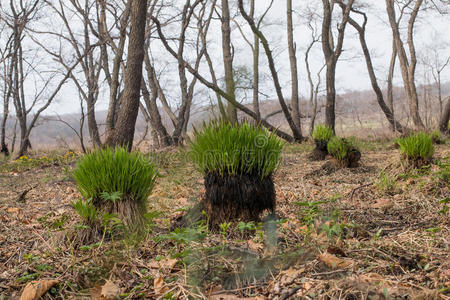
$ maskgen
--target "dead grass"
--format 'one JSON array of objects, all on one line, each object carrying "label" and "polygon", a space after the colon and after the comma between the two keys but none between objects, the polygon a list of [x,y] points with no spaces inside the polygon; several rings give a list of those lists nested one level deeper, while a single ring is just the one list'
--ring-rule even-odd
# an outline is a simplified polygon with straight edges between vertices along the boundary
[{"label": "dead grass", "polygon": [[[80,197],[70,176],[76,157],[26,165],[9,162],[0,168],[0,298],[16,299],[27,282],[37,279],[57,279],[59,283],[43,299],[89,299],[109,279],[121,288],[121,299],[204,299],[369,299],[450,299],[450,222],[441,200],[450,197],[449,181],[441,174],[449,168],[436,163],[450,156],[449,145],[438,145],[434,163],[430,168],[418,171],[408,169],[402,164],[397,150],[387,149],[389,143],[363,143],[361,163],[358,168],[323,171],[324,161],[310,162],[307,157],[313,146],[308,144],[287,146],[281,165],[274,179],[277,193],[276,219],[267,216],[261,224],[241,224],[234,222],[215,234],[209,231],[205,222],[195,222],[188,227],[171,230],[172,224],[200,199],[204,193],[202,176],[193,167],[183,150],[176,149],[152,154],[162,171],[150,200],[150,211],[158,211],[151,223],[151,231],[138,237],[132,236],[119,240],[103,240],[87,245],[76,245],[70,234],[81,223],[69,204]],[[382,169],[395,180],[396,193],[386,193],[376,185]],[[319,254],[328,252],[342,262],[337,266],[321,258]]]}]

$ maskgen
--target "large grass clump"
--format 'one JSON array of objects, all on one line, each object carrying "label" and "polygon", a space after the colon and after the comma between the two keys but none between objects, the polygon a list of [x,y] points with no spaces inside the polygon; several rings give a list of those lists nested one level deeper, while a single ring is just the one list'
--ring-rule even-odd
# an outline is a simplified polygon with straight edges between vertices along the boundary
[{"label": "large grass clump", "polygon": [[190,145],[192,158],[199,169],[204,175],[206,192],[203,205],[210,217],[211,223],[219,224],[225,220],[236,219],[257,220],[261,212],[267,209],[274,211],[275,205],[275,192],[272,175],[279,163],[283,146],[283,142],[273,134],[269,132],[259,124],[246,122],[235,124],[222,121],[213,121],[194,131],[194,137]]},{"label": "large grass clump", "polygon": [[258,175],[261,179],[270,175],[276,168],[279,162],[283,145],[283,142],[273,134],[268,133],[266,129],[259,125],[254,123],[249,123],[233,124],[221,121],[215,121],[208,124],[204,124],[201,129],[194,131],[195,136],[191,144],[191,153],[194,161],[202,173],[214,173],[221,176],[228,175],[241,175],[245,174]]},{"label": "large grass clump", "polygon": [[[155,165],[145,160],[140,153],[130,153],[124,148],[118,147],[114,149],[107,148],[94,151],[83,156],[79,162],[73,174],[80,192],[87,204],[93,205],[95,211],[105,214],[114,214],[128,227],[135,228],[140,225],[147,210],[147,202],[155,183],[157,172]],[[91,214],[89,218],[94,218]]]},{"label": "large grass clump", "polygon": [[319,124],[314,127],[314,129],[312,133],[312,137],[316,146],[316,147],[313,151],[309,156],[311,160],[324,160],[326,156],[328,153],[327,149],[327,145],[330,140],[334,135],[332,128],[326,125],[322,124]]},{"label": "large grass clump", "polygon": [[356,167],[361,157],[361,153],[360,152],[354,143],[350,140],[334,136],[329,141],[327,145],[327,149],[328,153],[336,159],[342,166],[347,167]]},{"label": "large grass clump", "polygon": [[431,160],[434,153],[434,148],[432,138],[431,136],[423,132],[419,132],[406,137],[400,138],[397,141],[401,153],[404,159],[406,159],[409,163],[415,167],[420,167],[429,163]]}]

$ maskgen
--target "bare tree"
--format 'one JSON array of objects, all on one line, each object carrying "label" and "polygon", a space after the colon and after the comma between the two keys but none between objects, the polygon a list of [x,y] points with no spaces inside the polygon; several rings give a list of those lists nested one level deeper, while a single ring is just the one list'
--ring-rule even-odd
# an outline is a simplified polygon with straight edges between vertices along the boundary
[{"label": "bare tree", "polygon": [[9,115],[9,105],[11,101],[12,65],[12,47],[13,35],[7,32],[7,28],[6,24],[3,24],[0,30],[0,37],[3,37],[6,42],[0,48],[0,68],[1,70],[0,79],[3,83],[1,90],[1,94],[3,99],[3,115],[1,123],[0,134],[0,142],[1,146],[0,153],[4,153],[5,156],[9,156],[10,152],[7,145],[6,140],[6,125]]},{"label": "bare tree", "polygon": [[326,62],[326,102],[325,123],[334,130],[335,128],[335,118],[336,94],[335,81],[336,65],[342,52],[345,30],[348,20],[348,19],[354,0],[347,1],[342,10],[342,17],[337,28],[338,32],[337,43],[335,46],[332,28],[332,20],[335,3],[335,0],[322,0],[323,8],[322,35],[322,47]]},{"label": "bare tree", "polygon": [[292,6],[292,0],[286,0],[287,29],[287,33],[288,49],[290,66],[291,76],[291,96],[292,118],[294,123],[297,128],[301,133],[301,123],[299,101],[299,93],[298,72],[297,68],[296,47],[293,36],[293,29]]},{"label": "bare tree", "polygon": [[[77,59],[64,73],[58,84],[53,87],[52,82],[56,80],[57,76],[57,71],[52,72],[52,75],[48,78],[43,78],[38,72],[32,61],[28,61],[25,57],[23,43],[26,36],[26,31],[29,24],[36,16],[39,7],[40,1],[27,2],[27,3],[20,2],[17,8],[15,2],[10,2],[9,12],[3,12],[3,19],[11,30],[12,34],[11,73],[9,77],[11,81],[11,92],[20,130],[20,144],[18,156],[24,155],[31,146],[30,139],[31,130],[36,126],[41,113],[47,109],[59,92],[61,88],[66,82],[71,75],[71,73],[81,60]],[[25,82],[30,72],[36,72],[39,78],[33,83],[39,88],[33,97],[25,93]],[[25,68],[24,64],[28,64],[28,68]],[[38,106],[42,101],[42,106]],[[30,120],[31,113],[33,115]]]},{"label": "bare tree", "polygon": [[322,67],[318,70],[316,76],[318,80],[314,83],[312,78],[312,74],[309,59],[311,50],[315,43],[319,41],[319,37],[316,37],[314,28],[312,30],[312,39],[305,52],[305,66],[307,74],[309,86],[309,92],[310,114],[310,120],[309,135],[311,136],[314,129],[316,119],[318,111],[318,96],[321,83],[321,71],[325,68],[326,64],[322,65]]},{"label": "bare tree", "polygon": [[141,83],[142,79],[142,69],[144,56],[145,33],[147,9],[147,0],[135,0],[131,2],[130,23],[131,26],[128,45],[127,66],[125,70],[124,79],[125,88],[122,97],[122,104],[113,130],[108,131],[106,140],[106,144],[110,146],[115,146],[119,145],[127,147],[131,152],[134,136],[135,126],[139,108]]},{"label": "bare tree", "polygon": [[[253,111],[237,101],[235,98],[228,94],[216,84],[211,82],[206,79],[193,67],[189,63],[184,60],[184,64],[189,72],[194,76],[204,85],[218,94],[223,98],[230,102],[240,110],[255,120],[259,119],[257,115]],[[156,17],[152,17],[152,19],[155,24],[157,28],[158,34],[162,42],[167,50],[174,58],[178,58],[176,51],[173,50],[168,43],[167,39],[162,31],[161,23],[159,21]],[[273,126],[265,120],[261,118],[260,122],[264,126],[269,130],[275,133],[282,138],[290,142],[294,141],[293,137],[287,133]]]},{"label": "bare tree", "polygon": [[[180,84],[181,103],[177,114],[173,112],[169,105],[154,66],[155,62],[150,57],[150,48],[146,47],[148,50],[145,55],[145,63],[146,77],[150,90],[147,89],[145,80],[142,85],[145,106],[143,108],[147,119],[155,130],[158,136],[158,144],[163,147],[173,145],[181,145],[183,141],[187,138],[187,128],[197,80],[196,76],[189,81],[186,73],[186,69],[184,59],[184,54],[187,46],[186,35],[197,6],[202,2],[198,0],[191,4],[189,0],[187,0],[182,10],[180,23],[181,25],[177,40],[177,49],[176,53],[178,73]],[[206,45],[203,41],[202,36],[206,36],[212,16],[214,6],[211,7],[207,20],[203,23],[203,19],[206,11],[206,4],[203,4],[200,8],[197,18],[198,22],[197,27],[198,36],[196,40],[195,47],[196,58],[195,59],[195,69],[198,70],[202,58],[206,50]],[[175,130],[170,134],[164,125],[156,102],[158,97],[165,111],[169,117]],[[147,46],[151,38],[150,33],[147,37]],[[149,22],[154,14],[150,12]]]},{"label": "bare tree", "polygon": [[[400,132],[405,132],[404,128],[399,122],[395,120],[394,115],[390,108],[386,105],[382,91],[378,84],[371,58],[370,53],[366,41],[365,35],[367,22],[368,20],[367,15],[363,12],[353,8],[350,11],[354,12],[363,18],[362,25],[358,24],[350,15],[348,18],[348,22],[356,29],[358,33],[361,46],[365,59],[367,68],[372,86],[377,98],[378,103],[381,109],[385,115],[387,119],[393,128]],[[343,10],[345,10],[345,4],[339,0],[339,4]]]},{"label": "bare tree", "polygon": [[[233,17],[233,21],[239,30],[242,37],[251,49],[253,58],[253,67],[252,90],[252,101],[253,111],[261,118],[260,106],[259,102],[260,86],[260,40],[257,34],[253,33],[253,42],[248,38],[244,32],[241,25]],[[256,26],[260,31],[263,24],[263,22],[266,16],[272,7],[274,0],[271,1],[265,10],[260,17],[255,17],[255,0],[250,0],[250,6],[249,17],[255,21]]]},{"label": "bare tree", "polygon": [[[102,68],[101,57],[95,50],[100,42],[93,43],[92,39],[95,38],[92,32],[93,25],[90,18],[92,13],[93,3],[89,0],[85,0],[83,5],[77,1],[72,0],[67,3],[67,1],[59,1],[56,6],[52,1],[45,1],[52,10],[61,20],[64,25],[67,35],[58,32],[40,31],[41,34],[54,35],[60,40],[66,41],[72,49],[75,56],[80,62],[82,78],[71,72],[70,78],[76,87],[81,98],[86,102],[87,110],[87,120],[89,135],[94,147],[101,147],[101,143],[99,131],[95,114],[95,107],[99,94],[99,80]],[[69,63],[60,50],[55,51],[40,42],[38,38],[32,39],[37,43],[60,64],[67,70],[70,68]],[[81,32],[74,31],[74,22],[69,21],[67,15],[67,10],[75,12],[81,21],[80,28]],[[81,39],[76,38],[80,35]]]},{"label": "bare tree", "polygon": [[273,81],[274,85],[281,108],[292,132],[294,140],[299,142],[303,140],[301,128],[297,126],[294,121],[294,116],[289,110],[289,108],[285,101],[282,91],[275,65],[271,50],[268,42],[266,38],[263,34],[257,27],[254,21],[246,12],[244,8],[243,1],[239,0],[238,3],[240,12],[249,25],[255,35],[256,34],[258,36],[265,51]]},{"label": "bare tree", "polygon": [[394,6],[394,0],[386,0],[386,8],[395,43],[395,46],[399,60],[407,100],[409,106],[409,110],[414,126],[418,129],[423,129],[424,125],[419,113],[419,105],[417,91],[415,81],[415,73],[417,62],[416,52],[414,42],[414,27],[418,14],[423,3],[423,0],[408,1],[410,3],[415,2],[408,21],[407,40],[409,55],[409,60],[408,58],[400,32],[400,25],[396,18],[396,14]]},{"label": "bare tree", "polygon": [[[229,5],[228,0],[221,0],[221,6],[222,14],[220,17],[221,21],[222,41],[222,50],[224,66],[225,76],[225,80],[226,90],[227,94],[235,98],[236,97],[235,90],[235,84],[233,72],[233,58],[231,40],[230,17]],[[227,119],[232,122],[237,122],[237,112],[236,108],[232,103],[228,103],[227,108]]]}]

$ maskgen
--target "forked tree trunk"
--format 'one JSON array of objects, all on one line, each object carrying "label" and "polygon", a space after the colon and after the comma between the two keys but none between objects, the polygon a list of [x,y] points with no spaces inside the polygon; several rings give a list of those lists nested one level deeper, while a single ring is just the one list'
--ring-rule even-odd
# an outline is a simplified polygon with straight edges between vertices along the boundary
[{"label": "forked tree trunk", "polygon": [[140,94],[142,77],[142,70],[144,55],[145,32],[147,5],[147,0],[132,0],[130,20],[131,26],[129,38],[127,65],[124,76],[124,81],[125,85],[124,92],[122,96],[122,104],[113,130],[108,133],[106,144],[113,147],[118,145],[127,147],[130,152],[132,148],[136,121],[139,109]]},{"label": "forked tree trunk", "polygon": [[414,125],[418,129],[423,129],[424,125],[419,113],[419,107],[418,96],[415,81],[415,73],[417,62],[415,48],[413,38],[413,32],[415,21],[423,1],[424,0],[417,0],[411,14],[408,24],[408,35],[409,61],[400,34],[399,25],[396,21],[394,5],[394,0],[386,0],[386,8],[390,23],[400,64],[403,82],[409,108],[409,112]]},{"label": "forked tree trunk", "polygon": [[327,93],[326,98],[325,124],[331,127],[334,132],[335,130],[335,106],[336,96],[335,79],[336,65],[342,51],[345,30],[348,20],[348,19],[354,0],[349,0],[346,4],[342,6],[342,18],[338,27],[338,34],[336,46],[334,45],[334,41],[331,24],[332,24],[332,18],[335,1],[322,0],[323,8],[322,35],[322,47],[326,62],[326,89]]}]

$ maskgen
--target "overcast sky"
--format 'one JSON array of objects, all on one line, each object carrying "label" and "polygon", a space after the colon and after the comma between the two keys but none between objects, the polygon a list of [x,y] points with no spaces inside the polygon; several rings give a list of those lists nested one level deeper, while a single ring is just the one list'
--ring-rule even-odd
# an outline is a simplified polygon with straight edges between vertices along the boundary
[{"label": "overcast sky", "polygon": [[[384,86],[391,55],[392,35],[387,19],[383,0],[356,0],[357,3],[371,4],[368,14],[369,19],[366,36],[376,70],[380,85]],[[339,92],[369,89],[370,85],[363,56],[360,50],[360,45],[354,29],[348,24],[344,45],[344,52],[338,65],[337,70],[336,85]],[[416,26],[415,37],[419,59],[423,56],[427,48],[439,49],[442,58],[450,56],[450,17],[446,16],[440,16],[435,12],[420,12]],[[276,57],[276,62],[286,98],[290,98],[290,86],[289,63],[286,44],[285,16],[286,12],[284,0],[275,0],[272,8],[266,18],[268,25],[263,28]],[[295,29],[294,36],[297,46],[297,55],[299,76],[301,83],[300,94],[308,95],[304,57],[305,48],[310,42],[310,32],[305,25],[304,8],[308,5],[316,5],[315,11],[320,14],[322,9],[321,2],[317,0],[294,1],[295,19]],[[151,46],[156,61],[166,62],[156,68],[166,70],[161,82],[167,89],[173,104],[176,105],[177,93],[177,83],[176,64],[164,51],[157,40]],[[74,101],[78,96],[70,81],[63,90],[56,103],[52,104],[47,113],[51,114],[56,112],[60,114],[80,111],[78,101]],[[252,64],[252,58],[250,48],[242,39],[239,31],[233,25],[232,41],[236,51],[234,62],[235,66],[245,66],[251,70]],[[214,61],[219,76],[222,72],[222,67],[220,47],[220,26],[211,28],[210,33],[211,45]],[[273,84],[269,77],[263,77],[269,74],[267,67],[266,58],[261,46],[262,81],[263,91],[270,98],[274,98]],[[311,61],[314,74],[323,64],[323,56],[320,43],[316,45],[311,54]],[[99,99],[98,110],[107,109],[108,92],[106,88]],[[257,0],[257,10],[260,14],[267,6],[270,0]],[[450,80],[450,65],[442,74],[443,82]],[[422,83],[423,69],[419,66],[417,72],[417,82]],[[402,85],[399,68],[396,73],[395,84]],[[204,101],[204,94],[193,100],[197,103]],[[206,77],[210,77],[206,68],[201,71]],[[245,32],[249,32],[248,27],[240,20],[244,27]],[[205,88],[199,83],[196,90],[201,90]],[[317,23],[320,32],[320,19]],[[172,63],[168,67],[166,63]]]}]

